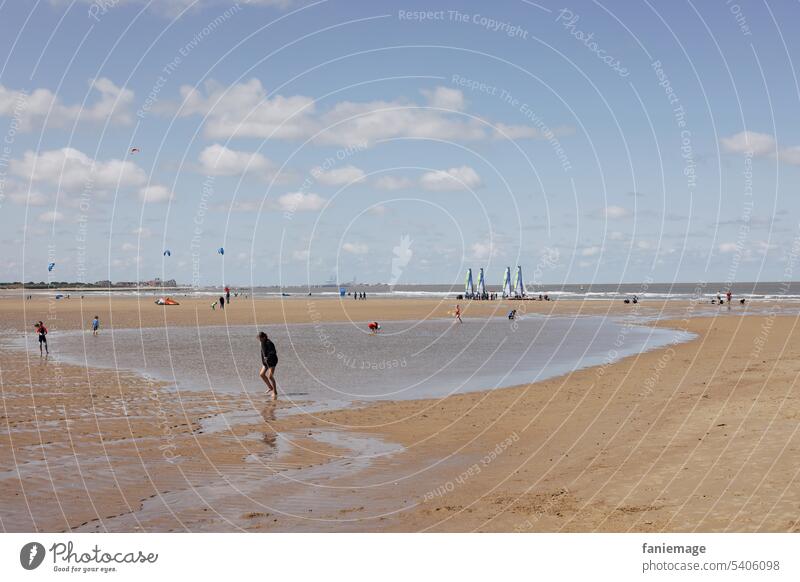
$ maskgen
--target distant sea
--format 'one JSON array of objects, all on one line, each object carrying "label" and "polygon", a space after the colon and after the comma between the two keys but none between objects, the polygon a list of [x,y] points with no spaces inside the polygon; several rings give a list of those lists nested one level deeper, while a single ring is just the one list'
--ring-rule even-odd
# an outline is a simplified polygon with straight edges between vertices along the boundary
[{"label": "distant sea", "polygon": [[[688,300],[704,297],[714,297],[718,293],[724,295],[729,287],[736,298],[771,300],[800,300],[800,281],[794,282],[739,282],[731,284],[720,282],[698,283],[586,284],[547,284],[527,286],[527,294],[532,295],[547,294],[553,299],[592,300],[611,300],[637,296],[642,299],[673,300]],[[384,284],[373,284],[343,283],[342,287],[349,291],[365,292],[370,296],[393,297],[453,297],[464,292],[463,285],[426,284],[389,286]],[[292,286],[259,286],[231,285],[231,289],[253,297],[300,296],[335,296],[339,294],[338,286],[328,285]],[[183,288],[162,290],[157,288],[123,289],[102,290],[98,289],[71,291],[72,295],[106,294],[140,296],[167,295],[178,296],[195,295],[212,297],[220,294],[221,288],[208,286],[195,289]],[[55,290],[13,290],[3,291],[3,295],[18,295],[22,293],[38,295],[55,294]],[[502,288],[498,285],[487,285],[487,292],[500,293]]]}]

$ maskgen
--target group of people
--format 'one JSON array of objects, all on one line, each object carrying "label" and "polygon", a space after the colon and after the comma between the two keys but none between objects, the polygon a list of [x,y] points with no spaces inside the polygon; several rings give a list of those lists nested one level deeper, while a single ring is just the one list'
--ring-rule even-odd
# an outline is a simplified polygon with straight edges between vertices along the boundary
[{"label": "group of people", "polygon": [[[367,296],[365,292],[353,292],[352,294],[355,300],[366,300]],[[350,295],[350,293],[347,294]]]},{"label": "group of people", "polygon": [[[49,333],[48,329],[44,324],[44,322],[40,320],[34,324],[34,328],[37,334],[40,352],[40,356],[49,356],[49,349],[47,337]],[[100,324],[99,316],[95,315],[90,323],[91,334],[98,337]]]},{"label": "group of people", "polygon": [[498,293],[491,293],[486,292],[482,293],[478,293],[471,295],[467,294],[464,298],[475,300],[496,300],[498,296]]},{"label": "group of people", "polygon": [[213,302],[211,306],[212,310],[216,310],[216,308],[219,304],[220,309],[224,311],[226,302],[230,305],[231,297],[230,288],[226,286],[224,289],[224,295],[219,296],[218,300]]},{"label": "group of people", "polygon": [[[732,293],[729,289],[726,293],[726,297],[724,300],[719,292],[717,293],[716,298],[711,298],[711,304],[716,304],[723,305],[727,302],[730,309],[732,301]],[[743,305],[747,302],[745,298],[741,298],[739,301],[740,304]]]}]

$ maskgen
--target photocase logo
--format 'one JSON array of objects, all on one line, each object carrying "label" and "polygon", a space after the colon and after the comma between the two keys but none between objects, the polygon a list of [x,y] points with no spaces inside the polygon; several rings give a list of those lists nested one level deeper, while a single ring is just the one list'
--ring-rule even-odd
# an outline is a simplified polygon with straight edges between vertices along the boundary
[{"label": "photocase logo", "polygon": [[408,235],[402,235],[398,246],[393,247],[393,257],[391,263],[391,277],[389,283],[389,287],[394,287],[398,282],[405,268],[409,263],[413,255],[411,248],[413,242]]},{"label": "photocase logo", "polygon": [[37,542],[30,542],[23,546],[20,552],[20,562],[23,568],[27,570],[33,570],[40,566],[45,557],[45,549],[43,545]]}]

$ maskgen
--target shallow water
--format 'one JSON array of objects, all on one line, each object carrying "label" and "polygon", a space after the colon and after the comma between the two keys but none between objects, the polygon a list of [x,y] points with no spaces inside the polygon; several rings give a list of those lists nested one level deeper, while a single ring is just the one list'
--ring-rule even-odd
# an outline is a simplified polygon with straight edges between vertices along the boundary
[{"label": "shallow water", "polygon": [[[462,325],[449,320],[386,322],[378,335],[370,335],[363,324],[333,323],[277,325],[264,328],[278,348],[279,360],[276,375],[282,397],[334,408],[355,401],[443,397],[448,394],[489,389],[542,380],[588,366],[601,364],[692,337],[672,330],[628,325],[619,320],[603,317],[523,316],[512,322],[504,318],[465,320]],[[58,334],[51,348],[67,360],[95,366],[131,369],[175,383],[182,390],[210,390],[237,393],[260,393],[266,389],[257,375],[261,365],[257,328],[250,326],[192,328],[180,327],[106,331],[98,337],[82,334]]]}]

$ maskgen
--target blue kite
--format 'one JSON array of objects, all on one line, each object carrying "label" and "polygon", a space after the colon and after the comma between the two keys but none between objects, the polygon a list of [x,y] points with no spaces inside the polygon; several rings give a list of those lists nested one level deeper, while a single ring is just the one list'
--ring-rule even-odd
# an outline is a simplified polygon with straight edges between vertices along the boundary
[{"label": "blue kite", "polygon": [[164,251],[163,256],[168,257],[172,256],[171,255],[171,251],[168,249]]},{"label": "blue kite", "polygon": [[48,264],[48,272],[52,272],[54,270],[56,263],[53,262]]},{"label": "blue kite", "polygon": [[218,254],[223,255],[225,254],[224,248],[222,247],[221,247],[217,250]]}]

